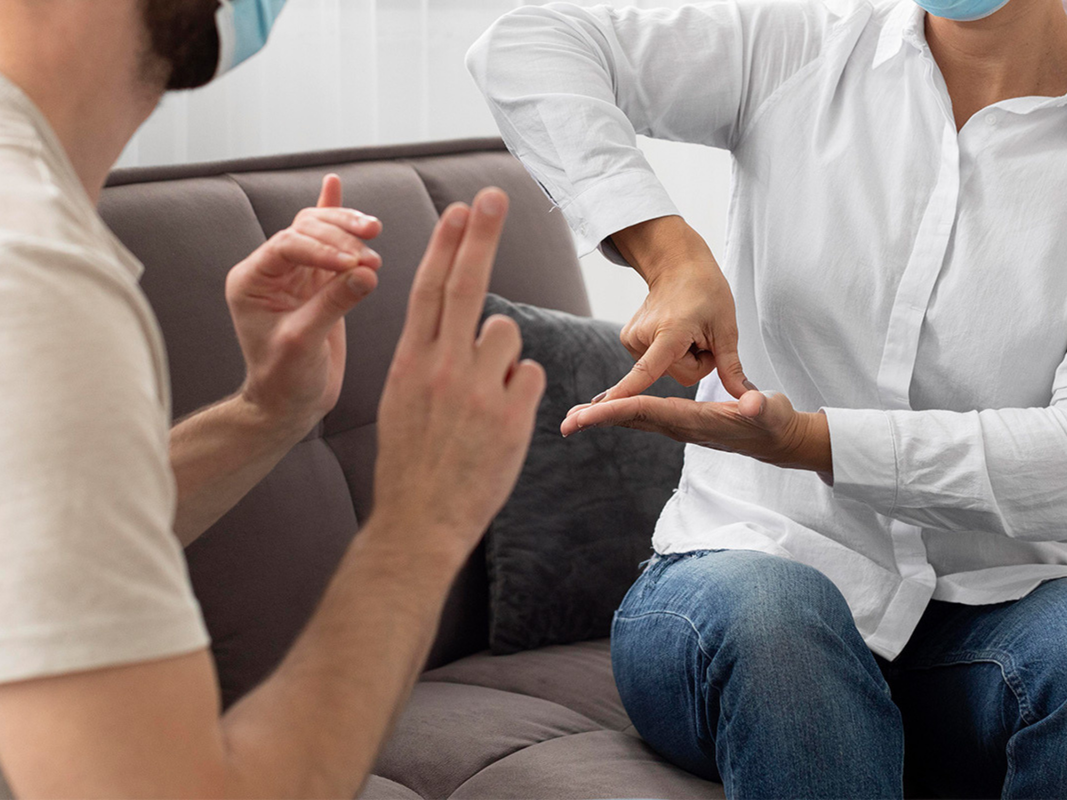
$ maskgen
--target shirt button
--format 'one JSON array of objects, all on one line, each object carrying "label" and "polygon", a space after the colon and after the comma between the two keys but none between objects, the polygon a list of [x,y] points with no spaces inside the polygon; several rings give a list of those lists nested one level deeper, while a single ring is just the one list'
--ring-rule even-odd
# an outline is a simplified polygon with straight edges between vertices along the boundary
[{"label": "shirt button", "polygon": [[987,125],[992,126],[996,125],[998,120],[996,113],[988,113],[985,118]]}]

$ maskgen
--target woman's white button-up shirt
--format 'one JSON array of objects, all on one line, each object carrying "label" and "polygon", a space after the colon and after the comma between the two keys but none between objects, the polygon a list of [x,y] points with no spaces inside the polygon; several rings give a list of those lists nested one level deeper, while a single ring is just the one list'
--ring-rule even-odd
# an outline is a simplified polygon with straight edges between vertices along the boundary
[{"label": "woman's white button-up shirt", "polygon": [[[653,543],[660,554],[708,548],[747,548],[785,556],[818,568],[841,589],[870,648],[891,659],[901,651],[931,598],[974,605],[1018,599],[1043,581],[1067,574],[1067,97],[1023,97],[1000,102],[975,115],[957,134],[946,86],[924,38],[924,13],[910,0],[880,6],[860,1],[720,0],[671,11],[574,7],[566,3],[520,9],[503,18],[472,48],[468,61],[510,147],[561,208],[586,251],[624,227],[678,211],[636,146],[635,133],[726,148],[733,154],[732,200],[723,267],[736,297],[742,364],[759,388],[783,391],[801,411],[824,409],[829,421],[835,481],[831,488],[812,473],[775,468],[744,457],[689,445],[680,487],[661,515]],[[713,374],[699,387],[700,400],[729,399]]]}]

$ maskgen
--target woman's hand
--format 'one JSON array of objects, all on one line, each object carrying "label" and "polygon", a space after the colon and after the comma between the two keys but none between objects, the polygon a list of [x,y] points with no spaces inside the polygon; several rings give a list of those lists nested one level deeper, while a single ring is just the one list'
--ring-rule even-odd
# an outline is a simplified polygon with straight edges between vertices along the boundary
[{"label": "woman's hand", "polygon": [[597,400],[610,400],[639,395],[663,375],[668,374],[684,385],[693,385],[716,369],[727,391],[738,398],[749,388],[737,353],[737,330],[735,308],[731,290],[706,243],[681,217],[672,216],[652,220],[621,231],[611,238],[621,255],[644,277],[649,286],[649,294],[635,316],[623,329],[621,339],[636,361],[632,371]]},{"label": "woman's hand", "polygon": [[640,396],[577,406],[569,412],[561,427],[562,435],[568,436],[592,427],[619,426],[655,432],[679,441],[744,455],[781,467],[816,471],[832,482],[833,471],[828,423],[824,414],[797,412],[784,394],[753,391],[745,392],[738,401],[723,403],[700,402],[683,399]]},{"label": "woman's hand", "polygon": [[316,207],[300,211],[292,226],[276,234],[230,272],[226,284],[226,296],[246,363],[247,375],[241,397],[277,425],[293,429],[299,437],[305,434],[337,403],[343,379],[346,347],[344,316],[376,287],[381,257],[364,243],[381,234],[381,221],[342,206],[341,180],[337,175],[327,175]]}]

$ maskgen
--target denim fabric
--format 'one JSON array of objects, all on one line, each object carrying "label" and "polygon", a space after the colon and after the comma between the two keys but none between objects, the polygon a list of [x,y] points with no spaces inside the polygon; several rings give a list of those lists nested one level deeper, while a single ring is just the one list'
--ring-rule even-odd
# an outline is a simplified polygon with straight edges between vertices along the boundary
[{"label": "denim fabric", "polygon": [[615,615],[612,643],[613,666],[621,697],[639,733],[663,756],[702,777],[721,780],[729,798],[902,797],[904,763],[923,783],[908,783],[917,791],[964,797],[1067,797],[1067,579],[1046,583],[1022,600],[983,607],[933,602],[905,651],[892,665],[873,656],[856,630],[849,608],[835,586],[815,569],[778,557],[750,551],[700,551],[656,557],[629,592]]},{"label": "denim fabric", "polygon": [[984,606],[932,602],[902,655],[883,668],[905,721],[906,769],[918,788],[935,795],[960,797],[1067,798],[1067,579],[1057,579],[1043,584],[1021,600]]}]

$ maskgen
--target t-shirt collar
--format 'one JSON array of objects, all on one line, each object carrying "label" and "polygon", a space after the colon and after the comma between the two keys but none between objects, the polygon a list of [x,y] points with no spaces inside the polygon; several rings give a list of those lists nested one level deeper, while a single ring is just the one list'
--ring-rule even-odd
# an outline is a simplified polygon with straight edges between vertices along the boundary
[{"label": "t-shirt collar", "polygon": [[0,114],[0,140],[36,143],[41,149],[42,154],[55,176],[62,184],[61,189],[74,204],[84,223],[98,235],[113,251],[116,257],[136,279],[140,279],[144,269],[143,265],[113,233],[100,218],[99,213],[86,192],[66,151],[47,118],[28,95],[16,84],[0,72],[0,108],[7,106],[15,110],[16,114]]}]

